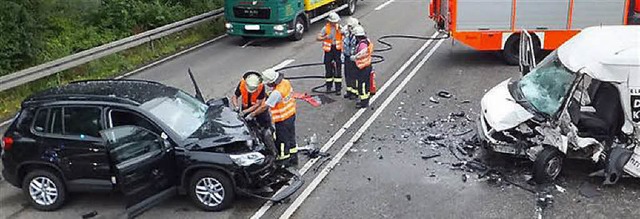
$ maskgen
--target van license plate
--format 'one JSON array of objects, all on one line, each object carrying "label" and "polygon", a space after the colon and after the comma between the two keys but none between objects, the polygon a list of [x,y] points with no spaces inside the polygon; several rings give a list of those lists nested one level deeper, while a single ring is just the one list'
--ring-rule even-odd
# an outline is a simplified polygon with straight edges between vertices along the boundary
[{"label": "van license plate", "polygon": [[245,30],[260,30],[260,26],[258,25],[245,25]]},{"label": "van license plate", "polygon": [[640,177],[640,154],[636,153],[634,153],[634,154],[627,163],[624,167],[624,170],[628,173],[635,177]]}]

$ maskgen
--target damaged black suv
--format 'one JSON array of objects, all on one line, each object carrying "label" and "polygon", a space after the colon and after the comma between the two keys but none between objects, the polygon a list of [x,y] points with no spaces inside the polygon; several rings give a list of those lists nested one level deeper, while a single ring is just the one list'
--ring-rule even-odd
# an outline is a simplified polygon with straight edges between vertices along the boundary
[{"label": "damaged black suv", "polygon": [[[178,89],[154,82],[133,80],[101,80],[77,82],[45,91],[30,97],[23,102],[21,110],[2,138],[2,160],[4,167],[2,174],[9,183],[23,189],[25,195],[34,208],[47,211],[58,209],[62,206],[69,192],[119,191],[125,195],[128,215],[136,215],[162,200],[174,194],[187,194],[197,206],[205,210],[215,211],[223,209],[232,203],[236,194],[241,194],[269,199],[276,201],[284,199],[301,187],[302,181],[294,172],[279,168],[275,164],[275,148],[270,130],[262,129],[243,120],[229,108],[227,99],[213,100],[205,103],[199,94],[194,97]],[[256,191],[264,191],[265,187],[280,186],[289,183],[289,187],[273,197]]]}]

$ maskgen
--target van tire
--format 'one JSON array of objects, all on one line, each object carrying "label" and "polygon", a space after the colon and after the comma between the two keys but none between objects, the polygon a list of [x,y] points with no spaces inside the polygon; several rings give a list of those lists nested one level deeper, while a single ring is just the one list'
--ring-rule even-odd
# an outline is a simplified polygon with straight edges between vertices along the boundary
[{"label": "van tire", "polygon": [[[504,60],[508,65],[515,66],[519,65],[519,55],[520,37],[520,33],[514,33],[509,37],[505,43],[504,48],[501,53]],[[541,56],[542,49],[541,48],[540,41],[536,34],[530,33],[532,38],[535,56],[537,60]]]},{"label": "van tire", "polygon": [[545,146],[543,150],[537,155],[535,160],[533,170],[535,183],[542,184],[551,182],[557,178],[561,171],[563,162],[563,157],[561,152],[557,148],[549,146]]}]

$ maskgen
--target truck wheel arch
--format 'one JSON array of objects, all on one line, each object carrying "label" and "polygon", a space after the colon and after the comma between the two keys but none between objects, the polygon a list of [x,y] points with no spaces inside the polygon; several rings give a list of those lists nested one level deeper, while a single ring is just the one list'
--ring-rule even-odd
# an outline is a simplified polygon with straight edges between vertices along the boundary
[{"label": "truck wheel arch", "polygon": [[[518,32],[514,32],[512,33],[503,35],[503,39],[505,39],[503,43],[502,50],[501,52],[505,61],[510,65],[519,65],[519,57],[518,59],[520,36],[521,34]],[[533,39],[533,43],[536,48],[536,58],[540,57],[541,52],[543,47],[541,37],[535,32],[529,32],[529,33]]]}]

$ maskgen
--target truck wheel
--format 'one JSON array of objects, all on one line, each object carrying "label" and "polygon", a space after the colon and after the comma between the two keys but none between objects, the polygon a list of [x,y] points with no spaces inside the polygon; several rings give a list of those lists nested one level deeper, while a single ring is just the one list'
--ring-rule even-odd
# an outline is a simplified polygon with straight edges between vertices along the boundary
[{"label": "truck wheel", "polygon": [[194,174],[189,185],[189,195],[193,202],[200,208],[206,211],[219,211],[227,208],[233,203],[235,196],[232,183],[227,176],[218,171],[208,170],[201,170]]},{"label": "truck wheel", "polygon": [[346,0],[348,7],[341,11],[340,12],[341,15],[345,16],[349,16],[355,14],[356,10],[356,6],[357,0]]},{"label": "truck wheel", "polygon": [[23,192],[28,199],[32,207],[41,211],[53,211],[59,209],[63,205],[66,198],[66,189],[60,177],[55,174],[45,170],[36,170],[27,174],[24,179],[22,185]]},{"label": "truck wheel", "polygon": [[[512,66],[519,65],[519,58],[520,38],[520,34],[512,34],[507,40],[503,49],[502,54],[503,58],[507,64]],[[532,33],[533,43],[536,59],[541,56],[541,47],[540,42],[535,34]]]},{"label": "truck wheel", "polygon": [[300,16],[296,18],[296,21],[294,25],[294,33],[290,36],[290,40],[294,41],[298,41],[302,39],[306,28],[305,25],[305,23],[302,17]]},{"label": "truck wheel", "polygon": [[534,179],[538,184],[547,183],[553,181],[560,173],[562,168],[563,158],[560,151],[556,148],[552,147],[545,147],[537,156],[534,162]]}]

